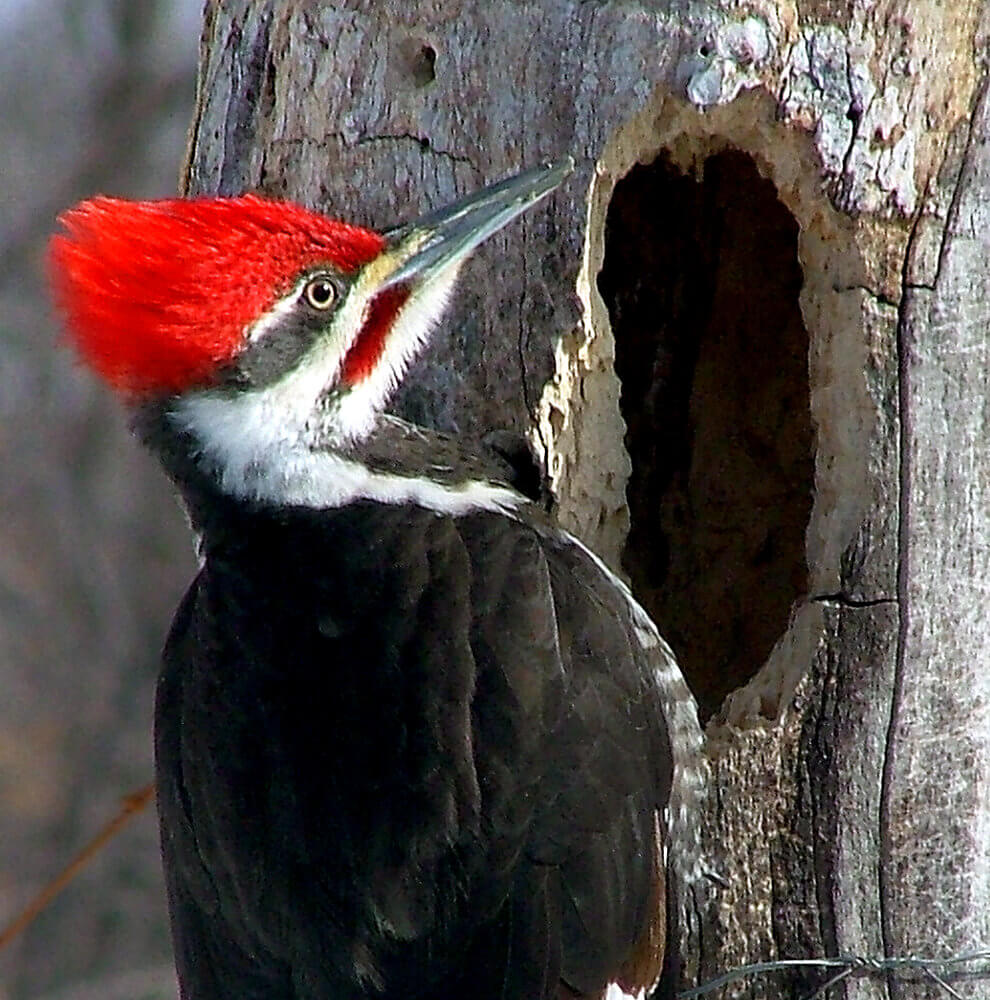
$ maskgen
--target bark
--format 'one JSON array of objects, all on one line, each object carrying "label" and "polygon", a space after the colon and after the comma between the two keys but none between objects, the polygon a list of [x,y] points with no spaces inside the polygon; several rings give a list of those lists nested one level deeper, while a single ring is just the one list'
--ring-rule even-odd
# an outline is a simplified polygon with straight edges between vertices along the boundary
[{"label": "bark", "polygon": [[[555,198],[491,242],[468,268],[449,322],[396,405],[409,418],[472,435],[503,427],[529,434],[548,469],[559,517],[627,576],[674,645],[706,714],[714,793],[702,824],[716,881],[684,902],[694,910],[680,946],[688,985],[748,962],[841,955],[946,957],[990,945],[990,669],[984,591],[990,565],[987,356],[990,167],[984,51],[987,4],[891,0],[879,4],[754,2],[743,14],[734,4],[478,0],[372,3],[208,2],[185,184],[186,193],[262,190],[381,228],[539,160],[575,154],[581,169]],[[833,987],[834,997],[938,997],[938,984],[868,971]],[[809,969],[747,979],[714,996],[805,996],[833,973]],[[986,980],[955,984],[964,997],[985,994]]]}]

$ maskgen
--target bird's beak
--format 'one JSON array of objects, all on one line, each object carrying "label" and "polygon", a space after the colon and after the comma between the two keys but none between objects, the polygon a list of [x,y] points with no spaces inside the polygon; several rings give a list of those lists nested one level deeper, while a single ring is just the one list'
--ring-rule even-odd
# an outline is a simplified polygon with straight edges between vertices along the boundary
[{"label": "bird's beak", "polygon": [[386,232],[387,252],[399,265],[383,281],[381,289],[414,282],[418,286],[428,285],[432,279],[464,260],[477,246],[512,220],[554,190],[574,169],[573,157],[533,168],[483,189],[435,212]]}]

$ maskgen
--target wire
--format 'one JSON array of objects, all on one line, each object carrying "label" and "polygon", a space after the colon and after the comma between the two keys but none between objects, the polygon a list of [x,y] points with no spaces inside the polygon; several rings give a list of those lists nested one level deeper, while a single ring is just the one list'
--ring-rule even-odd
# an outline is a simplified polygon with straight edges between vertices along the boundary
[{"label": "wire", "polygon": [[[786,959],[749,964],[732,969],[720,976],[678,994],[678,1000],[693,1000],[740,979],[786,969],[805,967],[841,970],[819,987],[806,1000],[815,1000],[826,995],[829,989],[849,977],[894,972],[906,978],[905,973],[918,973],[936,984],[955,1000],[964,1000],[943,976],[950,975],[956,978],[990,978],[990,949],[964,953],[944,959],[913,957],[893,957],[877,959],[854,955],[826,958]],[[985,963],[981,968],[969,969],[963,967],[978,962]]]}]

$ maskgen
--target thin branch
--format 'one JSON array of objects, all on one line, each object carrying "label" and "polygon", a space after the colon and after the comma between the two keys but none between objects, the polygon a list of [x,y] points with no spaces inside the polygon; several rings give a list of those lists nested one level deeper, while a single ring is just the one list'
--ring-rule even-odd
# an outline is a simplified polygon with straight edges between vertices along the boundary
[{"label": "thin branch", "polygon": [[34,921],[37,917],[54,899],[86,866],[92,859],[131,819],[145,808],[154,796],[155,786],[151,783],[125,797],[117,814],[84,847],[57,876],[42,889],[21,913],[0,931],[0,952],[5,948]]}]

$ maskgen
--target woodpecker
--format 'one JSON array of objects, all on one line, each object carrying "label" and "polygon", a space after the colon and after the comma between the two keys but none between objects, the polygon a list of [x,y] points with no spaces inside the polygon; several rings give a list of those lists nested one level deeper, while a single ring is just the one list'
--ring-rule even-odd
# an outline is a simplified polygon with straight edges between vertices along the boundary
[{"label": "woodpecker", "polygon": [[379,233],[257,195],[135,202],[97,196],[63,213],[48,256],[54,297],[77,353],[122,399],[136,429],[177,486],[198,539],[201,567],[177,611],[164,650],[155,714],[157,804],[177,974],[183,1000],[555,1000],[643,994],[656,984],[664,958],[665,868],[687,880],[697,873],[697,816],[704,780],[696,708],[668,647],[624,584],[534,501],[514,488],[499,457],[385,413],[386,404],[443,313],[463,262],[482,241],[550,193],[574,168],[569,161],[528,170],[412,223]]}]

